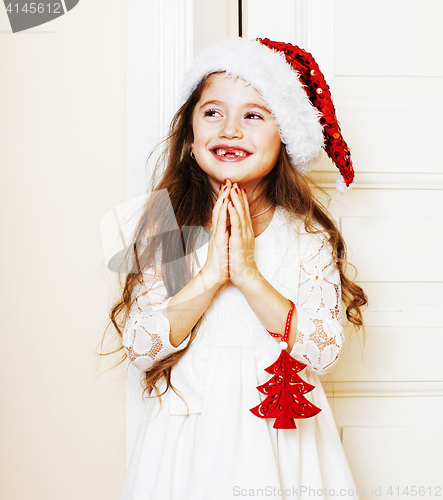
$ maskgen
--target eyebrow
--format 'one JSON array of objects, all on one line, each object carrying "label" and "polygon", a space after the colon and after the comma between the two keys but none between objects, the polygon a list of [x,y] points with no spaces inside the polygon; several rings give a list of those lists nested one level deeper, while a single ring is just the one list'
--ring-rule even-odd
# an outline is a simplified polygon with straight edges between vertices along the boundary
[{"label": "eyebrow", "polygon": [[[247,103],[243,106],[246,108],[256,108],[260,109],[265,112],[272,114],[270,110],[266,107],[257,103],[253,102],[249,103]],[[225,104],[223,101],[213,100],[209,100],[202,104],[199,109],[201,109],[206,106],[209,105],[214,104],[216,105]]]}]

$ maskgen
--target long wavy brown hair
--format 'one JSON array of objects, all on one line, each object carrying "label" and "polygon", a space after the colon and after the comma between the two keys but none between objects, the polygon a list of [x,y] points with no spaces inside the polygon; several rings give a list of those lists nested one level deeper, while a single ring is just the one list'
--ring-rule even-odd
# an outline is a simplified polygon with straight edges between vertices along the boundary
[{"label": "long wavy brown hair", "polygon": [[[151,191],[134,234],[134,240],[126,257],[130,270],[124,279],[122,295],[110,312],[110,318],[121,339],[125,322],[134,299],[134,289],[142,280],[143,271],[152,267],[159,269],[169,296],[174,296],[194,277],[192,254],[200,228],[211,220],[212,211],[217,195],[204,172],[190,155],[193,139],[192,118],[194,109],[208,83],[208,76],[199,85],[173,118],[163,153],[156,164],[150,187]],[[305,230],[311,233],[326,232],[333,249],[335,261],[341,277],[342,299],[346,307],[346,318],[357,330],[363,327],[362,310],[368,301],[363,289],[345,274],[347,265],[345,242],[337,226],[325,207],[315,198],[311,182],[294,167],[282,143],[276,165],[256,188],[253,205],[264,196],[275,206],[280,206],[303,219]],[[171,370],[189,348],[198,331],[203,315],[191,331],[190,340],[185,348],[158,361],[145,374],[145,391],[150,395],[154,390],[157,396],[163,395],[172,385],[170,380]],[[163,378],[166,382],[166,390],[160,394],[156,385]],[[161,267],[157,260],[161,254]]]}]

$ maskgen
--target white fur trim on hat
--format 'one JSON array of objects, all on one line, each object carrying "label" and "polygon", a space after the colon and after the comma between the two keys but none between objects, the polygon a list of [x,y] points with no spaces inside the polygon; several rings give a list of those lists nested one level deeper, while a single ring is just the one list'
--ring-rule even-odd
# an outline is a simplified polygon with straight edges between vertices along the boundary
[{"label": "white fur trim on hat", "polygon": [[271,111],[275,121],[280,130],[280,136],[292,161],[299,171],[304,173],[310,170],[311,166],[319,157],[324,141],[322,127],[319,121],[321,114],[311,103],[299,79],[298,75],[286,61],[283,54],[265,47],[258,41],[239,38],[228,38],[205,50],[197,56],[185,78],[182,93],[182,102],[185,102],[203,79],[210,74],[218,72],[226,72],[228,76],[242,79],[251,84],[260,95]]},{"label": "white fur trim on hat", "polygon": [[338,174],[336,178],[336,181],[335,186],[337,191],[343,194],[344,194],[350,190],[354,186],[354,182],[352,182],[348,187],[346,184],[342,175]]}]

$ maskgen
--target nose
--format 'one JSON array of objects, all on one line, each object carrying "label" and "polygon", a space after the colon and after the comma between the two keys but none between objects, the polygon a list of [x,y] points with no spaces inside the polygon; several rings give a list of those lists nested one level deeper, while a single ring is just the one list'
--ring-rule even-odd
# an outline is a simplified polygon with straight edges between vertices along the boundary
[{"label": "nose", "polygon": [[236,117],[227,117],[223,122],[219,135],[222,138],[230,139],[237,138],[241,139],[243,136],[242,128],[241,125]]}]

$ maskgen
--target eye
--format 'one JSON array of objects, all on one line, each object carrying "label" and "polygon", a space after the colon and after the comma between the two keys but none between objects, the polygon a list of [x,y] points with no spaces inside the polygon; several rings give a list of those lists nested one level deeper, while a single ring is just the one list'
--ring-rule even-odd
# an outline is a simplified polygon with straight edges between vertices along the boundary
[{"label": "eye", "polygon": [[205,117],[207,116],[212,117],[217,116],[221,116],[220,112],[214,109],[208,109],[204,111],[204,115]]},{"label": "eye", "polygon": [[245,116],[246,119],[255,119],[253,120],[259,119],[257,120],[262,120],[263,118],[259,113],[255,112],[247,112]]}]

